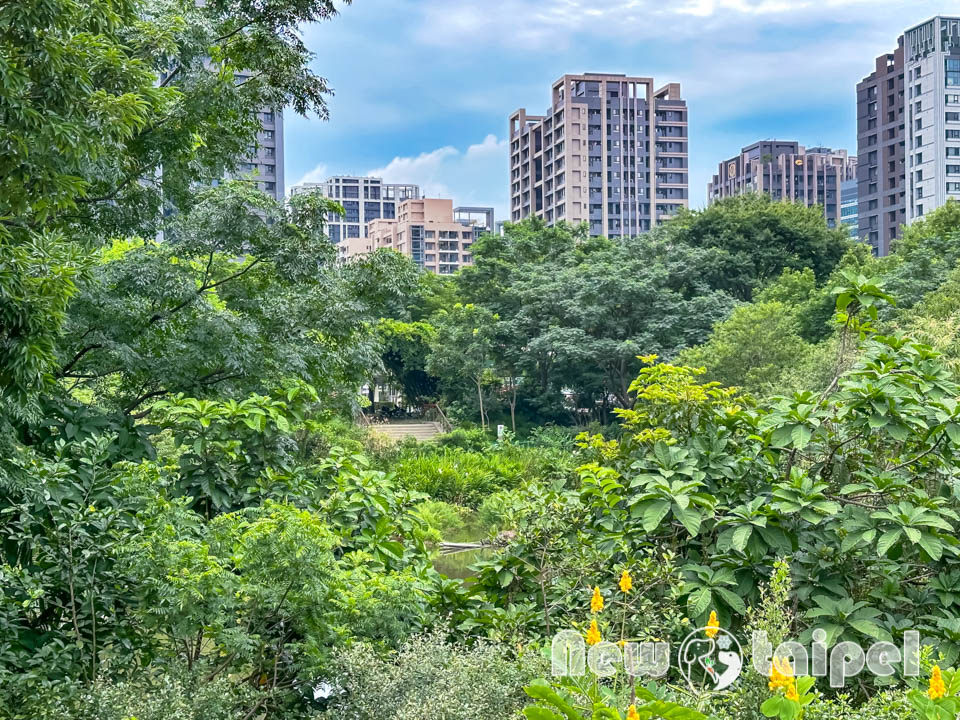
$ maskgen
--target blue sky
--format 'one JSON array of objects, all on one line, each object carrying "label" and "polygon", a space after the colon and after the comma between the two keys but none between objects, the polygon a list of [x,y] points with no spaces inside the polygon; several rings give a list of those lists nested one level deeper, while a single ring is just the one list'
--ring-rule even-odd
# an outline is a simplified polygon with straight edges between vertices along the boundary
[{"label": "blue sky", "polygon": [[285,114],[286,186],[335,174],[372,174],[394,182],[418,182],[429,197],[451,197],[459,205],[493,205],[504,219],[508,201],[507,118],[519,106],[539,115],[549,103],[550,84],[563,73],[614,72],[653,77],[659,83],[680,82],[689,107],[691,206],[703,206],[706,185],[718,162],[737,153],[742,146],[764,138],[793,139],[810,146],[823,144],[855,151],[855,84],[872,69],[875,56],[893,49],[898,35],[907,27],[956,6],[952,0],[526,0],[355,0],[333,21],[303,28],[305,42],[316,56],[312,66],[333,87],[330,122]]}]

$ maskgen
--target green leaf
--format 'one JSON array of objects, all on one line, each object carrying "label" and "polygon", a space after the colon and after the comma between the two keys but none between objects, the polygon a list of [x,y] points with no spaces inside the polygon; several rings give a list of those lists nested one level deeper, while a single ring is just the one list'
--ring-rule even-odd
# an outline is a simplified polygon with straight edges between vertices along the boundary
[{"label": "green leaf", "polygon": [[674,504],[673,511],[674,516],[684,525],[690,535],[695,537],[698,533],[702,522],[702,517],[698,511],[691,507],[683,509]]},{"label": "green leaf", "polygon": [[806,425],[795,425],[791,433],[791,437],[794,447],[799,450],[804,449],[808,444],[812,435],[812,433]]},{"label": "green leaf", "polygon": [[670,507],[670,502],[666,500],[657,500],[648,505],[643,513],[642,525],[646,533],[650,533],[657,529],[663,519],[669,511]]},{"label": "green leaf", "polygon": [[880,556],[885,556],[894,543],[895,543],[900,539],[902,532],[900,529],[896,529],[885,532],[878,541],[877,546],[877,551]]},{"label": "green leaf", "polygon": [[703,587],[692,592],[688,597],[687,601],[689,613],[692,617],[699,617],[705,614],[707,610],[710,606],[712,601],[712,595],[709,588]]},{"label": "green leaf", "polygon": [[753,528],[749,525],[742,525],[734,530],[731,543],[732,547],[741,552],[744,550],[752,533]]}]

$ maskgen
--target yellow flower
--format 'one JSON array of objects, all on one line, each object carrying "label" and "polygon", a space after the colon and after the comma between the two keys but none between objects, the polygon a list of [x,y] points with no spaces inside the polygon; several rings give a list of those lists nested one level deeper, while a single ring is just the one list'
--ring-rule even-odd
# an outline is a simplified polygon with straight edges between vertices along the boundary
[{"label": "yellow flower", "polygon": [[786,658],[782,658],[774,657],[771,665],[770,678],[768,686],[771,691],[775,691],[782,688],[787,688],[789,693],[789,688],[793,686],[793,670],[789,662]]},{"label": "yellow flower", "polygon": [[711,611],[705,632],[708,638],[714,638],[718,634],[719,628],[719,623],[716,611]]},{"label": "yellow flower", "polygon": [[797,702],[799,702],[799,698],[795,682],[791,679],[788,687],[785,693],[785,697],[790,700]]},{"label": "yellow flower", "polygon": [[604,606],[604,600],[601,594],[598,585],[594,589],[590,604],[591,612],[595,614],[601,612]]},{"label": "yellow flower", "polygon": [[943,697],[946,693],[946,688],[942,676],[941,670],[938,665],[935,665],[932,670],[927,693],[930,698],[935,700]]},{"label": "yellow flower", "polygon": [[631,704],[628,709],[627,713],[626,720],[639,720],[639,716],[635,705]]},{"label": "yellow flower", "polygon": [[596,645],[597,643],[601,642],[602,638],[598,627],[596,619],[592,619],[588,630],[586,634],[586,643],[590,646]]},{"label": "yellow flower", "polygon": [[622,573],[621,577],[619,581],[619,587],[621,591],[625,594],[629,592],[632,588],[633,583],[632,578],[629,572],[625,569]]}]

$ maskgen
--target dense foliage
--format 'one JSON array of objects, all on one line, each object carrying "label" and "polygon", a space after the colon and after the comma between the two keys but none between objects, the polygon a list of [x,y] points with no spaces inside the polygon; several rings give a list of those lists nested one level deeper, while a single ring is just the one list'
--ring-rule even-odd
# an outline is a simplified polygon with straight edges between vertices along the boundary
[{"label": "dense foliage", "polygon": [[[237,177],[237,160],[257,139],[256,113],[286,108],[326,115],[326,81],[312,73],[297,26],[336,14],[330,0],[0,0],[0,474],[0,718],[378,718],[683,719],[951,718],[959,710],[960,594],[960,345],[959,205],[951,203],[906,230],[894,256],[878,260],[825,225],[819,210],[744,196],[684,214],[641,238],[587,238],[584,229],[529,220],[477,241],[474,266],[449,279],[425,275],[397,253],[379,252],[351,265],[337,263],[324,229],[337,204],[312,194],[277,203],[258,190],[259,177]],[[783,668],[765,678],[749,670],[724,694],[690,692],[674,670],[658,680],[588,677],[549,681],[543,654],[556,630],[574,630],[586,640],[679,640],[704,623],[710,629],[806,641],[823,629],[829,642],[900,640],[908,629],[923,635],[922,677],[862,678],[839,691]],[[353,422],[379,384],[401,389],[405,403],[437,402],[465,425],[429,444],[391,442]],[[471,555],[457,566],[442,551],[466,548]],[[489,427],[509,423],[496,441]]]}]

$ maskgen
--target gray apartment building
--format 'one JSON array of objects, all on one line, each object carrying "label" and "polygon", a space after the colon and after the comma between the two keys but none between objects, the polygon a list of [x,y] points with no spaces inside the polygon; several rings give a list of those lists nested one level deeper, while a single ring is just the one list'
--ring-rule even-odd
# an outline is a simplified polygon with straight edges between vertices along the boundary
[{"label": "gray apartment building", "polygon": [[775,200],[801,203],[809,207],[819,206],[823,208],[828,227],[838,227],[841,223],[841,187],[843,183],[856,178],[857,159],[849,157],[846,150],[821,147],[806,148],[795,141],[763,140],[742,148],[740,154],[721,162],[707,189],[709,202],[746,193],[765,193]]},{"label": "gray apartment building", "polygon": [[960,17],[937,16],[907,30],[898,38],[896,51],[877,57],[874,71],[857,85],[859,222],[859,235],[870,243],[878,255],[886,255],[903,225],[909,224],[942,205],[951,197],[960,199]]},{"label": "gray apartment building", "polygon": [[524,108],[510,115],[510,220],[516,222],[531,216],[542,217],[549,226],[562,220],[575,224],[588,221],[590,236],[629,236],[644,233],[689,205],[688,178],[688,111],[678,83],[670,83],[657,89],[652,78],[602,73],[588,73],[577,75],[565,75],[552,84],[552,103],[544,115],[528,115]]},{"label": "gray apartment building", "polygon": [[338,201],[344,208],[345,214],[341,216],[331,213],[328,219],[327,231],[332,242],[336,244],[345,239],[367,237],[369,222],[375,219],[397,219],[397,205],[406,200],[421,198],[419,186],[412,184],[398,184],[384,183],[382,178],[353,176],[334,176],[321,183],[304,183],[291,188],[292,194],[320,191],[324,196]]},{"label": "gray apartment building", "polygon": [[257,183],[258,188],[282,203],[285,195],[284,178],[284,147],[282,111],[266,109],[257,113],[261,128],[257,135],[257,145],[250,148],[249,154],[242,159],[238,167],[237,175],[250,178]]},{"label": "gray apartment building", "polygon": [[889,252],[890,244],[898,235],[900,226],[906,222],[906,168],[904,98],[904,51],[902,35],[895,51],[876,58],[874,71],[857,85],[858,189],[858,207],[859,237],[869,243],[877,255],[885,255]]}]

